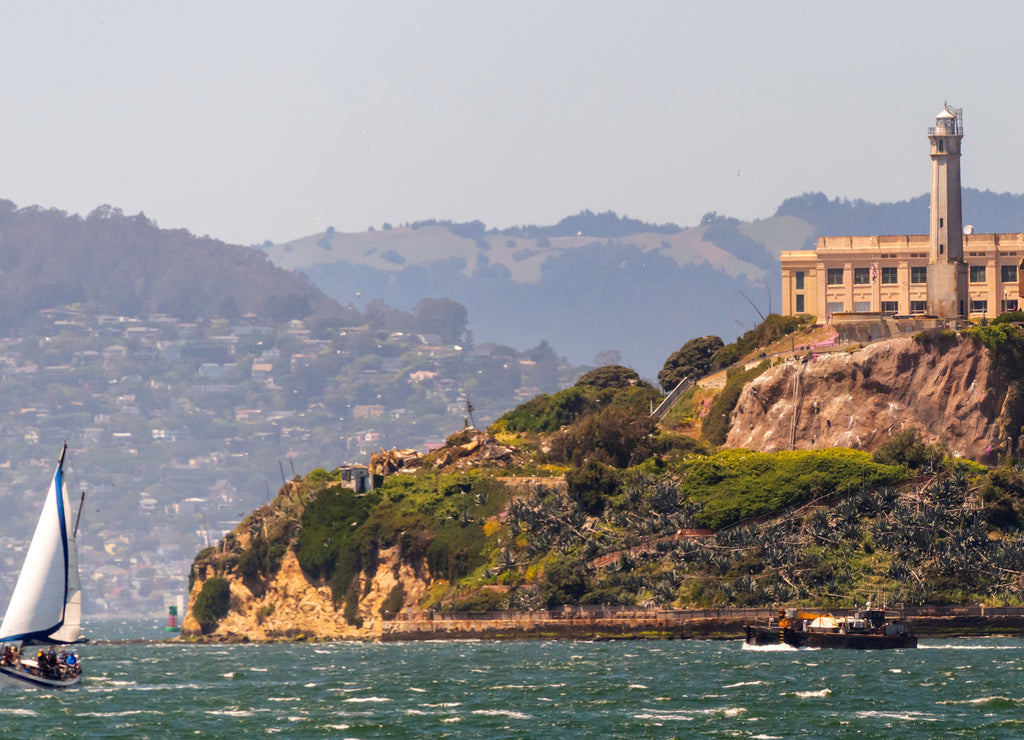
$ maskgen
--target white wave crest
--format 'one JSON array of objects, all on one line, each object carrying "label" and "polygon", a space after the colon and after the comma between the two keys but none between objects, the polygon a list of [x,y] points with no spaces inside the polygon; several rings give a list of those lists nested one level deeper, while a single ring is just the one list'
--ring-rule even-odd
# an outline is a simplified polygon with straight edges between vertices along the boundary
[{"label": "white wave crest", "polygon": [[503,716],[518,719],[532,719],[531,715],[519,712],[508,710],[474,710],[471,714],[485,716]]}]

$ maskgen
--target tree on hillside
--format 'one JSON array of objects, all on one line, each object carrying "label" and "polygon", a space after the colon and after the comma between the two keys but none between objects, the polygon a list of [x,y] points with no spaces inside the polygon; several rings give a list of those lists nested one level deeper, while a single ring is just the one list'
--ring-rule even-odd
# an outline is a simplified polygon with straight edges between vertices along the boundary
[{"label": "tree on hillside", "polygon": [[468,316],[466,308],[458,302],[448,299],[424,298],[417,303],[413,310],[415,316],[423,333],[437,334],[445,344],[457,344],[464,338],[468,320]]},{"label": "tree on hillside", "polygon": [[715,353],[723,347],[724,343],[718,336],[708,335],[690,340],[666,360],[662,369],[658,374],[658,379],[664,391],[671,391],[683,378],[690,377],[696,380],[707,374],[711,367],[711,360]]},{"label": "tree on hillside", "polygon": [[577,386],[587,386],[600,389],[609,388],[620,388],[640,385],[650,387],[647,383],[641,379],[638,373],[633,369],[616,364],[612,364],[589,371],[580,377],[576,383]]},{"label": "tree on hillside", "polygon": [[418,320],[410,313],[390,306],[381,299],[373,299],[366,307],[364,314],[366,320],[370,328],[376,330],[386,330],[390,332],[398,331],[408,333],[413,333],[418,330]]}]

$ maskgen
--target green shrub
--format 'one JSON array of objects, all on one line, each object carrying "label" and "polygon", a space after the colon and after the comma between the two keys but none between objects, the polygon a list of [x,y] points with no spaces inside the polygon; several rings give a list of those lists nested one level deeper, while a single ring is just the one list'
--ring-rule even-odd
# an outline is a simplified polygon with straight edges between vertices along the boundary
[{"label": "green shrub", "polygon": [[569,494],[589,515],[598,515],[604,510],[606,501],[615,494],[619,484],[618,477],[614,469],[594,460],[589,460],[580,467],[572,468],[566,473],[565,478]]},{"label": "green shrub", "polygon": [[769,454],[740,450],[722,451],[710,457],[692,460],[684,464],[680,492],[682,496],[703,506],[701,510],[693,519],[702,526],[719,529],[744,519],[765,515],[829,494],[851,494],[861,490],[898,482],[904,479],[906,474],[903,468],[876,464],[868,453],[841,448],[818,451],[794,451]]},{"label": "green shrub", "polygon": [[612,389],[640,386],[650,387],[650,384],[640,378],[639,374],[633,369],[619,365],[608,365],[590,371],[582,375],[577,381],[575,385],[602,389],[614,388]]},{"label": "green shrub", "polygon": [[507,430],[513,432],[532,432],[543,433],[553,431],[582,417],[587,407],[585,391],[581,388],[573,387],[559,392],[553,395],[542,394],[502,416],[499,420],[504,422]]},{"label": "green shrub", "polygon": [[316,468],[308,473],[305,477],[305,481],[310,484],[320,484],[332,481],[334,478],[332,474],[323,468]]},{"label": "green shrub", "polygon": [[957,334],[954,330],[936,328],[923,331],[914,335],[914,341],[927,349],[935,349],[941,352],[948,351],[958,340]]},{"label": "green shrub", "polygon": [[549,442],[548,458],[552,461],[579,465],[585,460],[595,460],[621,468],[641,463],[655,453],[657,423],[648,414],[635,412],[629,409],[612,407],[592,414],[552,436]]},{"label": "green shrub", "polygon": [[996,365],[1013,376],[1017,376],[1024,365],[1024,329],[1016,325],[1008,323],[993,324],[986,326],[974,326],[964,331],[966,335],[979,341],[989,349]]},{"label": "green shrub", "polygon": [[546,567],[540,585],[541,600],[549,609],[559,605],[577,604],[587,591],[586,569],[582,562],[577,558],[570,556],[560,556],[551,560]]},{"label": "green shrub", "polygon": [[888,440],[872,455],[875,462],[886,465],[904,465],[911,470],[916,470],[925,466],[930,463],[940,462],[944,455],[944,450],[939,447],[925,444],[921,439],[921,431],[915,427],[908,427],[895,434]]},{"label": "green shrub", "polygon": [[702,438],[714,445],[721,445],[725,443],[730,427],[730,416],[738,401],[744,386],[764,372],[771,366],[768,362],[762,362],[756,367],[749,370],[741,370],[734,372],[729,375],[725,386],[710,405],[708,412],[703,422],[701,434]]},{"label": "green shrub", "polygon": [[426,553],[427,562],[431,573],[438,578],[443,578],[454,583],[485,562],[482,550],[486,538],[482,527],[448,520],[437,527]]},{"label": "green shrub", "polygon": [[783,316],[774,313],[768,315],[763,322],[753,329],[746,332],[733,343],[722,347],[711,359],[711,371],[720,370],[737,362],[759,349],[765,347],[802,328],[811,324],[813,317],[809,315]]},{"label": "green shrub", "polygon": [[252,546],[249,550],[243,551],[239,557],[237,564],[237,570],[244,580],[249,581],[259,578],[265,568],[267,551],[267,546],[266,541],[261,538],[254,538]]},{"label": "green shrub", "polygon": [[224,577],[213,577],[205,582],[194,604],[192,613],[204,632],[211,631],[228,613],[230,606],[230,584]]},{"label": "green shrub", "polygon": [[1003,313],[991,320],[990,324],[994,326],[996,325],[1008,323],[1024,323],[1024,311],[1017,310]]},{"label": "green shrub", "polygon": [[349,586],[345,593],[343,615],[347,623],[360,629],[363,624],[363,619],[358,616],[358,610],[359,590],[354,580]]},{"label": "green shrub", "polygon": [[638,412],[648,409],[652,401],[657,402],[661,397],[657,390],[645,382],[616,386],[608,377],[595,380],[596,385],[583,385],[579,384],[551,395],[542,394],[505,414],[493,425],[492,429],[511,432],[549,433],[576,422],[602,409],[615,407],[631,409]]},{"label": "green shrub", "polygon": [[345,549],[356,528],[366,519],[377,497],[372,495],[357,495],[350,489],[338,485],[321,491],[306,507],[301,518],[301,527],[296,545],[296,554],[300,565],[306,572],[318,577],[327,577],[332,573],[340,552]]},{"label": "green shrub", "polygon": [[388,595],[381,604],[380,613],[396,613],[400,612],[404,605],[405,597],[405,592],[403,584],[399,581],[390,591]]},{"label": "green shrub", "polygon": [[451,601],[442,608],[442,612],[485,612],[504,611],[507,606],[508,598],[503,594],[489,589],[479,591],[471,595]]},{"label": "green shrub", "polygon": [[658,374],[658,379],[664,391],[668,392],[675,388],[682,380],[688,377],[697,380],[707,375],[711,368],[712,359],[724,346],[723,342],[719,337],[711,335],[690,339],[681,348],[670,355],[666,360],[662,369]]},{"label": "green shrub", "polygon": [[200,551],[195,558],[190,568],[188,589],[191,592],[198,577],[198,573],[200,569],[205,570],[216,550],[214,547],[207,547]]}]

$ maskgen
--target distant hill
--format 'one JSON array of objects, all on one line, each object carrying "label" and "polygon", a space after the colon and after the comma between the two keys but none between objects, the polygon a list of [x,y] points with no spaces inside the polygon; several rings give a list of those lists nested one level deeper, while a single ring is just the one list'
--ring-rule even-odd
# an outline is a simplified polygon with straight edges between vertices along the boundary
[{"label": "distant hill", "polygon": [[[775,217],[788,216],[798,218],[814,227],[815,237],[819,235],[869,235],[922,234],[928,232],[929,195],[925,194],[913,199],[892,203],[875,204],[863,200],[829,199],[823,193],[808,193],[785,201],[776,212]],[[1024,196],[966,188],[962,192],[964,224],[971,224],[977,233],[1014,233],[1024,230]]]},{"label": "distant hill", "polygon": [[[532,346],[545,338],[576,364],[591,363],[600,351],[619,350],[623,362],[653,379],[666,357],[692,337],[715,333],[728,341],[760,321],[760,315],[777,309],[781,277],[777,257],[782,250],[812,248],[819,235],[926,233],[929,197],[879,204],[830,198],[818,192],[787,199],[770,218],[746,222],[709,212],[696,227],[646,223],[613,213],[582,212],[552,225],[489,229],[481,222],[458,223],[432,220],[349,235],[330,230],[282,244],[263,246],[274,264],[306,273],[317,286],[343,304],[363,305],[377,298],[406,311],[424,297],[448,298],[466,305],[474,334],[514,346]],[[979,232],[1024,230],[1024,196],[965,189],[963,219]]]},{"label": "distant hill", "polygon": [[127,216],[117,209],[102,205],[84,218],[57,210],[35,207],[18,208],[13,202],[0,200],[0,329],[9,333],[37,311],[86,301],[104,311],[126,315],[162,313],[184,320],[219,316],[233,319],[247,312],[280,320],[341,313],[341,308],[304,277],[275,266],[259,251],[193,235],[185,230],[163,230],[143,215]]},{"label": "distant hill", "polygon": [[407,310],[423,297],[445,297],[466,305],[474,335],[513,346],[532,346],[546,339],[576,364],[593,363],[596,353],[618,349],[625,363],[653,378],[666,357],[697,332],[736,336],[757,323],[761,317],[742,295],[750,296],[768,313],[768,287],[780,283],[777,255],[781,249],[802,245],[811,233],[811,226],[788,215],[748,225],[712,214],[700,227],[653,226],[607,214],[582,213],[552,227],[520,227],[502,231],[485,229],[482,224],[421,223],[354,234],[328,232],[265,248],[274,264],[307,273],[313,282],[340,303],[362,305],[376,299]]}]

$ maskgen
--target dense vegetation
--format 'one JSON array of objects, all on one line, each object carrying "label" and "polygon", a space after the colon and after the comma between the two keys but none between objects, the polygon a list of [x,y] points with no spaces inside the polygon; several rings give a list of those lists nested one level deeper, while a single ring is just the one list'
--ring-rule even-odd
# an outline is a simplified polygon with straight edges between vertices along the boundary
[{"label": "dense vegetation", "polygon": [[730,367],[744,359],[748,359],[759,350],[810,324],[813,317],[806,315],[784,317],[777,314],[769,314],[761,324],[745,333],[734,342],[727,345],[717,336],[698,337],[690,340],[666,359],[662,369],[658,374],[658,379],[664,391],[670,391],[682,380],[687,377],[697,380],[712,372]]},{"label": "dense vegetation", "polygon": [[0,236],[5,247],[0,255],[0,329],[11,331],[40,309],[60,307],[75,303],[92,303],[101,311],[123,315],[164,314],[188,321],[215,316],[234,319],[250,312],[279,322],[310,316],[342,316],[344,310],[301,276],[275,267],[259,251],[227,244],[205,237],[199,238],[184,230],[163,230],[142,214],[127,217],[118,209],[103,205],[84,217],[33,207],[19,209],[9,201],[0,201]]},{"label": "dense vegetation", "polygon": [[[336,486],[336,473],[313,471],[300,485],[310,499],[291,543],[305,572],[331,585],[336,602],[353,624],[359,624],[359,576],[374,573],[381,548],[399,546],[402,559],[435,584],[425,607],[462,611],[535,608],[587,603],[674,606],[739,606],[797,602],[839,607],[884,590],[892,603],[1022,603],[1024,599],[1024,470],[1011,459],[997,472],[952,457],[942,444],[924,444],[919,429],[903,429],[873,454],[841,448],[768,454],[739,450],[708,451],[689,437],[657,428],[648,411],[657,394],[628,368],[613,364],[584,374],[573,387],[526,402],[496,421],[489,433],[522,451],[525,461],[499,470],[477,465],[448,471],[433,468],[453,456],[442,451],[426,458],[418,473],[391,476],[372,494],[360,498]],[[729,415],[742,386],[767,368],[767,361],[750,370],[735,370],[710,405],[702,427],[709,442],[717,444],[727,430]],[[1020,333],[1015,325],[999,322],[967,332],[998,356],[1016,357]],[[497,481],[497,476],[539,476],[517,491]],[[405,592],[397,587],[385,599],[387,612],[405,607]],[[460,449],[476,438],[466,430],[448,439],[448,450]],[[950,341],[943,331],[919,336],[924,343]],[[766,342],[778,340],[778,330],[770,327],[754,334]]]},{"label": "dense vegetation", "polygon": [[869,453],[841,448],[816,451],[793,451],[770,454],[739,450],[726,450],[709,457],[690,460],[684,466],[680,494],[690,500],[703,506],[693,519],[701,525],[717,530],[742,520],[773,513],[823,496],[850,495],[859,491],[899,482],[906,476],[905,470],[898,467],[881,465],[873,461]]},{"label": "dense vegetation", "polygon": [[599,410],[609,411],[620,409],[635,416],[642,414],[652,403],[660,400],[660,395],[649,383],[642,381],[634,371],[616,366],[609,366],[583,375],[574,386],[550,395],[542,394],[507,413],[498,419],[495,425],[497,431],[542,433],[553,432],[574,423]]},{"label": "dense vegetation", "polygon": [[214,577],[205,581],[192,609],[192,615],[206,632],[213,627],[228,614],[230,603],[230,585],[227,579],[220,577]]}]

